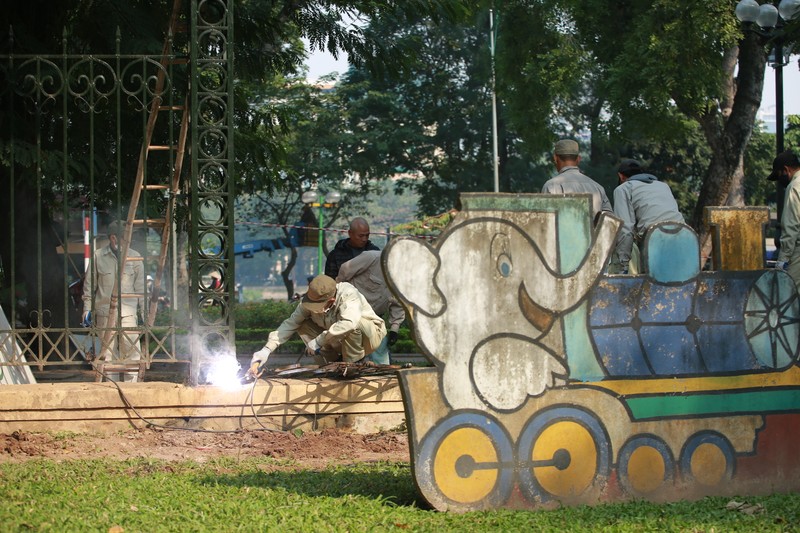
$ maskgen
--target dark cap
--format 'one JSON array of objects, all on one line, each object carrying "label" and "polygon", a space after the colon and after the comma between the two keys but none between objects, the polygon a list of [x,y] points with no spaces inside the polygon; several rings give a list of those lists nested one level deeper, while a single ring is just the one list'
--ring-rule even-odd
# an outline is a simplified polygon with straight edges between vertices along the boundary
[{"label": "dark cap", "polygon": [[621,162],[618,168],[618,172],[628,176],[638,173],[640,173],[643,171],[641,163],[639,161],[632,159],[626,159]]},{"label": "dark cap", "polygon": [[315,313],[323,311],[326,303],[329,299],[334,297],[336,293],[336,281],[332,278],[324,274],[316,277],[309,283],[308,291],[302,300],[302,305],[309,311]]},{"label": "dark cap", "polygon": [[787,150],[777,155],[773,162],[771,174],[766,178],[771,181],[776,181],[782,173],[785,166],[796,168],[800,167],[800,162],[796,154],[790,150]]},{"label": "dark cap", "polygon": [[125,221],[115,220],[108,224],[107,230],[107,235],[115,235],[120,236],[123,232]]},{"label": "dark cap", "polygon": [[579,147],[577,142],[571,139],[561,139],[555,143],[554,150],[554,155],[569,155],[576,156],[580,154]]}]

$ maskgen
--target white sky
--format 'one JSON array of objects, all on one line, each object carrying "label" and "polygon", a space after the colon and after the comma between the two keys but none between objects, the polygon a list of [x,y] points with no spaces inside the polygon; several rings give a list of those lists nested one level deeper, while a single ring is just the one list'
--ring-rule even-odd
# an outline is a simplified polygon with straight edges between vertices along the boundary
[{"label": "white sky", "polygon": [[[784,115],[792,114],[800,115],[800,56],[792,56],[791,61],[783,69]],[[334,60],[332,56],[326,52],[314,52],[307,62],[309,68],[308,79],[315,82],[319,77],[335,71],[342,75],[347,72],[348,66],[345,55],[340,56],[338,60]],[[764,92],[762,98],[762,110],[774,112],[775,100],[775,70],[768,66],[765,75]]]},{"label": "white sky", "polygon": [[[798,62],[800,56],[792,56],[788,65],[784,66],[782,71],[783,77],[784,115],[796,114],[800,116],[800,70]],[[776,101],[775,96],[775,71],[772,67],[768,67],[765,75],[764,92],[762,98],[762,110],[768,109],[772,111]]]},{"label": "white sky", "polygon": [[320,77],[331,73],[332,72],[337,72],[341,75],[345,74],[348,69],[347,59],[345,54],[340,55],[337,61],[329,53],[317,51],[311,54],[306,63],[309,69],[308,76],[308,81],[316,81]]}]

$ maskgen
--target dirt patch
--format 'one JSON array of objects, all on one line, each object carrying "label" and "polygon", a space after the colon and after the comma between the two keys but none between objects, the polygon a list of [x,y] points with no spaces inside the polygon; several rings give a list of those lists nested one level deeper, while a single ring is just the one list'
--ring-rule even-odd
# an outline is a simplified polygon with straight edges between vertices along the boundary
[{"label": "dirt patch", "polygon": [[202,462],[221,457],[243,458],[262,457],[286,460],[290,467],[321,468],[329,465],[384,461],[409,461],[408,439],[406,433],[394,432],[364,435],[333,429],[299,435],[281,432],[251,431],[236,433],[219,433],[176,430],[144,429],[108,435],[29,433],[0,434],[0,462],[16,462],[40,458],[60,460],[108,458],[120,460],[130,458],[150,458],[171,461],[192,460]]}]

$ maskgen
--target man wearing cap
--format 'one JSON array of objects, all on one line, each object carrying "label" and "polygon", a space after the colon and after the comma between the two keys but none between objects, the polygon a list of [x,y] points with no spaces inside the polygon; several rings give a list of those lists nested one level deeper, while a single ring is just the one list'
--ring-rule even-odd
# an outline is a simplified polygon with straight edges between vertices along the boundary
[{"label": "man wearing cap", "polygon": [[638,251],[647,230],[654,223],[667,221],[684,223],[684,219],[670,188],[666,183],[661,182],[653,175],[643,171],[641,163],[635,160],[630,159],[622,161],[618,169],[619,186],[614,190],[614,214],[624,222],[618,238],[609,273],[638,274],[641,270]]},{"label": "man wearing cap", "polygon": [[297,333],[306,345],[307,354],[312,355],[318,365],[341,360],[345,362],[359,362],[378,347],[386,335],[385,323],[373,310],[363,295],[351,284],[344,282],[338,283],[332,278],[324,274],[316,277],[310,282],[308,291],[293,313],[274,331],[270,333],[264,348],[253,354],[250,366],[251,373],[256,365],[263,366],[272,352]]},{"label": "man wearing cap", "polygon": [[553,194],[576,193],[588,193],[592,195],[592,216],[595,221],[598,214],[602,211],[612,212],[613,210],[610,202],[603,187],[589,177],[581,173],[578,167],[581,159],[579,153],[579,146],[577,142],[571,139],[561,139],[555,144],[553,160],[558,172],[556,176],[546,182],[542,189],[542,193]]},{"label": "man wearing cap", "polygon": [[[129,247],[127,256],[130,260],[124,265],[121,276],[118,272],[120,241],[124,222],[114,221],[107,226],[108,244],[95,250],[90,269],[85,276],[83,291],[83,307],[82,322],[87,323],[90,310],[92,321],[99,331],[99,335],[105,338],[103,330],[106,326],[111,313],[119,313],[115,320],[116,325],[122,328],[136,328],[138,324],[138,310],[144,310],[145,279],[142,260],[139,253]],[[125,331],[119,335],[113,334],[111,343],[102,345],[99,358],[107,361],[113,359],[134,363],[141,358],[138,331]],[[119,292],[118,307],[114,309],[110,308],[113,289],[119,276]],[[125,373],[121,376],[125,382],[133,382],[138,380],[138,373]],[[119,346],[115,358],[112,353],[115,344]]]},{"label": "man wearing cap", "polygon": [[768,176],[768,180],[777,181],[786,187],[784,203],[781,220],[781,230],[780,247],[776,263],[776,267],[787,271],[800,288],[800,180],[797,179],[800,174],[800,161],[794,152],[787,150],[778,155],[774,160],[772,173]]}]

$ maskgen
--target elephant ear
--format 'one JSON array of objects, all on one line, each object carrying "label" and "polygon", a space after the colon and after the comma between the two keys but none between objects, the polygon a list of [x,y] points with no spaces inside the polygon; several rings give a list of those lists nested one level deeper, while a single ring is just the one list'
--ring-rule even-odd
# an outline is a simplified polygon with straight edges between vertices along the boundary
[{"label": "elephant ear", "polygon": [[435,316],[443,311],[445,302],[444,296],[436,286],[434,281],[440,265],[440,261],[437,251],[427,243],[416,238],[410,237],[403,237],[392,240],[384,251],[382,257],[384,273],[388,284],[401,301],[410,308],[415,308],[426,315]]}]

